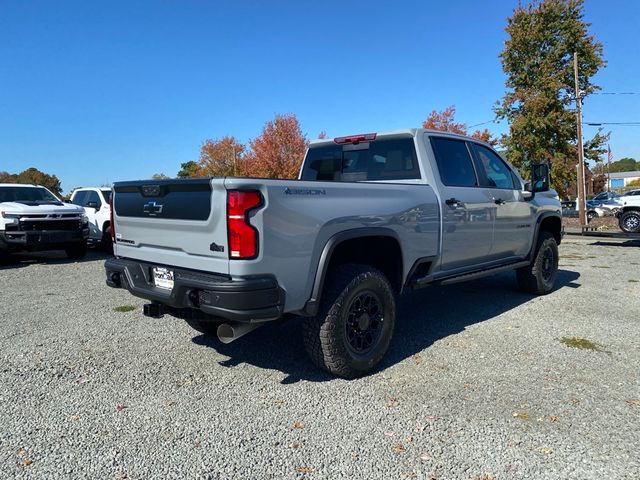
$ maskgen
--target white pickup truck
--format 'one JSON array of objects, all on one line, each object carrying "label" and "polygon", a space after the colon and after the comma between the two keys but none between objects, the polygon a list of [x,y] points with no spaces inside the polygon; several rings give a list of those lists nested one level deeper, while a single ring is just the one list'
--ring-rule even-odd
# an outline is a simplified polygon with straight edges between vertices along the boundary
[{"label": "white pickup truck", "polygon": [[111,189],[103,187],[81,187],[75,189],[70,198],[70,202],[83,208],[88,219],[90,232],[89,240],[94,244],[100,245],[107,250],[111,250],[111,226],[110,228],[111,216],[110,201]]},{"label": "white pickup truck", "polygon": [[34,185],[10,184],[0,184],[0,255],[21,251],[64,250],[70,258],[83,258],[87,251],[87,240],[89,233],[88,220],[83,209],[77,206],[63,203],[45,187]]},{"label": "white pickup truck", "polygon": [[230,342],[265,322],[288,316],[304,317],[304,344],[314,364],[337,375],[350,378],[367,373],[379,363],[390,345],[395,322],[395,296],[408,289],[463,281],[513,269],[522,290],[541,295],[553,290],[558,264],[558,245],[561,240],[561,207],[556,191],[550,190],[547,164],[533,167],[531,182],[527,182],[488,145],[468,137],[421,129],[408,129],[379,134],[366,134],[314,141],[310,145],[297,180],[233,178],[116,182],[113,189],[112,207],[115,258],[105,261],[107,284],[151,301],[144,309],[146,315],[161,316],[164,312],[185,319],[197,330]]}]

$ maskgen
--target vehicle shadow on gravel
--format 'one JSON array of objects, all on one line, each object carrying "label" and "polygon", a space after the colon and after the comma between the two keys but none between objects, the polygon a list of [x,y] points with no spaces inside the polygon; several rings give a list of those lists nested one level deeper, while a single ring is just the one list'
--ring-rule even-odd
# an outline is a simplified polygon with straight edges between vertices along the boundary
[{"label": "vehicle shadow on gravel", "polygon": [[22,268],[35,264],[67,264],[89,262],[101,260],[106,260],[113,255],[97,248],[90,248],[84,258],[78,259],[72,259],[68,258],[64,251],[60,250],[51,251],[20,253],[12,254],[7,257],[0,258],[0,271],[6,269]]},{"label": "vehicle shadow on gravel", "polygon": [[[380,367],[374,373],[379,372],[420,352],[442,338],[461,332],[468,326],[490,319],[526,303],[536,297],[517,291],[514,273],[506,273],[478,280],[449,286],[433,286],[398,297],[395,334],[388,352]],[[213,338],[203,335],[195,336],[192,341],[196,344],[212,348],[230,358],[219,365],[232,368],[242,364],[249,364],[264,369],[281,371],[288,376],[280,383],[289,384],[303,380],[315,382],[331,381],[336,378],[317,369],[307,357],[303,346],[300,318],[266,325],[233,343],[225,345]],[[578,288],[579,272],[559,269],[555,291],[562,288]]]}]

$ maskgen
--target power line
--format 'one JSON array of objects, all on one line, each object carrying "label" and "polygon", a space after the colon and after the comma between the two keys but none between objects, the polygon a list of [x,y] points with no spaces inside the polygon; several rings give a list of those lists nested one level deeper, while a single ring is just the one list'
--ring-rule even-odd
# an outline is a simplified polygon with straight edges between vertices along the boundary
[{"label": "power line", "polygon": [[585,122],[586,125],[591,126],[616,125],[621,126],[640,126],[640,122],[633,121],[635,122]]},{"label": "power line", "polygon": [[472,125],[471,125],[466,128],[473,128],[478,126],[485,125],[491,123],[497,123],[497,120],[493,119],[491,120],[490,120]]},{"label": "power line", "polygon": [[640,95],[640,92],[593,92],[589,95]]}]

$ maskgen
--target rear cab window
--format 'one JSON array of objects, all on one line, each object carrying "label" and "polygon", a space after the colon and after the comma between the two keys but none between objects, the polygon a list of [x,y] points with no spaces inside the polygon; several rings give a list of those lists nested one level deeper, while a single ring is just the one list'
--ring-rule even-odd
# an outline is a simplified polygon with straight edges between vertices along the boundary
[{"label": "rear cab window", "polygon": [[352,182],[367,181],[387,181],[421,179],[413,136],[382,138],[370,141],[365,141],[355,144],[322,144],[310,147],[305,159],[300,179],[305,180]]}]

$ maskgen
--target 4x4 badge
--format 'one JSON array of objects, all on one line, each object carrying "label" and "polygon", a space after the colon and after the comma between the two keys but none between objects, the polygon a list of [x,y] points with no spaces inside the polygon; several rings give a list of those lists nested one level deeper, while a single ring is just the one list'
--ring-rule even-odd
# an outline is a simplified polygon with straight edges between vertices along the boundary
[{"label": "4x4 badge", "polygon": [[155,215],[159,213],[162,213],[163,206],[162,204],[158,204],[154,201],[149,201],[151,202],[145,203],[143,209],[144,213],[146,213],[150,215]]}]

